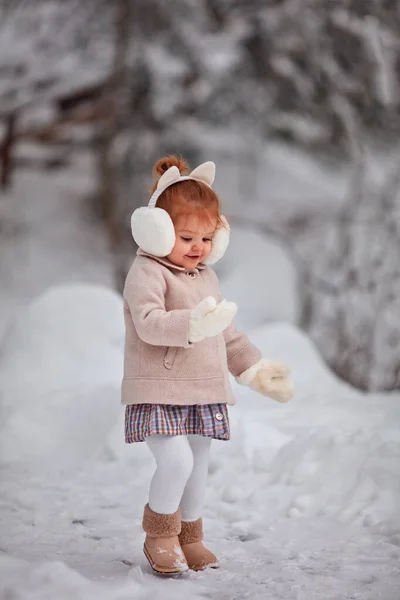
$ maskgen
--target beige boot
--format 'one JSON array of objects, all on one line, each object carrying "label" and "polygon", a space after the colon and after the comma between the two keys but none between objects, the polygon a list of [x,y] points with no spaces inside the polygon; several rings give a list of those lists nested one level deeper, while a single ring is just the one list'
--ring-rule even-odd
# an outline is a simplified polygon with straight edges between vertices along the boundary
[{"label": "beige boot", "polygon": [[170,574],[177,573],[188,570],[188,565],[179,543],[178,535],[181,530],[181,522],[179,508],[174,514],[160,514],[152,511],[147,503],[144,509],[143,524],[143,528],[146,534],[143,550],[151,566],[156,572],[164,574]]},{"label": "beige boot", "polygon": [[179,536],[179,541],[184,554],[190,569],[197,571],[202,570],[209,566],[213,568],[218,568],[218,562],[216,556],[202,544],[203,534],[202,520],[201,518],[193,522],[186,522],[182,521],[181,526],[181,532]]}]

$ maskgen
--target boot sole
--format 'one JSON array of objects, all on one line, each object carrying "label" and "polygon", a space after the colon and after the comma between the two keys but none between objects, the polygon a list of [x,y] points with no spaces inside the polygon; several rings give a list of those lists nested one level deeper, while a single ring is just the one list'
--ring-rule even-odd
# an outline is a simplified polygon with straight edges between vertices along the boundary
[{"label": "boot sole", "polygon": [[189,565],[189,569],[193,570],[194,571],[201,571],[210,568],[214,569],[218,569],[219,568],[219,564],[217,563],[210,563],[212,564],[202,565]]},{"label": "boot sole", "polygon": [[170,567],[172,568],[158,566],[153,560],[145,545],[143,547],[143,551],[152,569],[156,572],[160,574],[176,574],[185,572],[181,570],[176,568]]}]

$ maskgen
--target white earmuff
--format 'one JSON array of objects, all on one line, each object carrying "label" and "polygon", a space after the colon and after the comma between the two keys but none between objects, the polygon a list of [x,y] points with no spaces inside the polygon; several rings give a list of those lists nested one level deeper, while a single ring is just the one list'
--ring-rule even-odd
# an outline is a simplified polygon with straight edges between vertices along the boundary
[{"label": "white earmuff", "polygon": [[225,253],[227,248],[229,244],[230,236],[230,228],[228,223],[225,217],[221,215],[224,225],[217,230],[214,235],[212,245],[212,249],[210,253],[203,263],[208,265],[213,264],[220,260]]},{"label": "white earmuff", "polygon": [[144,251],[158,257],[164,257],[170,254],[175,244],[175,231],[173,223],[169,215],[165,210],[158,208],[140,207],[133,212],[131,219],[131,226],[133,238],[138,246]]}]

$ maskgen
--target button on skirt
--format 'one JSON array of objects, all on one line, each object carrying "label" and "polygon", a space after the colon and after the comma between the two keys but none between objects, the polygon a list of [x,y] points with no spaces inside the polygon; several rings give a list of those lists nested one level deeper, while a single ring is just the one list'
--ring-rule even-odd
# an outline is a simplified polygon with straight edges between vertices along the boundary
[{"label": "button on skirt", "polygon": [[182,435],[195,434],[222,440],[230,440],[230,432],[227,404],[189,405],[182,405],[135,404],[126,406],[125,413],[125,443],[131,443],[144,441],[146,437],[156,434],[173,435]]}]

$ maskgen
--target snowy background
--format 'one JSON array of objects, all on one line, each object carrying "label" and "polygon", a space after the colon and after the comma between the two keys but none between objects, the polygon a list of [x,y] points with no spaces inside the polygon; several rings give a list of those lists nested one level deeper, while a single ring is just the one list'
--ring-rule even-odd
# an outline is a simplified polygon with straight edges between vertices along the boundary
[{"label": "snowy background", "polygon": [[[399,60],[400,14],[397,3],[340,1],[329,7],[315,0],[262,3],[225,0],[162,2],[157,0],[105,2],[4,1],[0,3],[0,173],[8,172],[0,195],[0,600],[179,598],[334,600],[400,600],[400,295]],[[288,406],[275,403],[232,383],[238,404],[230,410],[232,441],[213,443],[204,520],[207,541],[222,563],[219,570],[166,579],[154,576],[142,552],[141,518],[154,465],[145,444],[124,445],[120,390],[124,337],[121,284],[135,252],[129,232],[129,214],[146,201],[152,162],[170,150],[185,155],[193,166],[210,158],[217,163],[216,187],[232,226],[232,243],[217,269],[224,295],[239,304],[238,324],[268,357],[291,364],[297,393]]]}]

